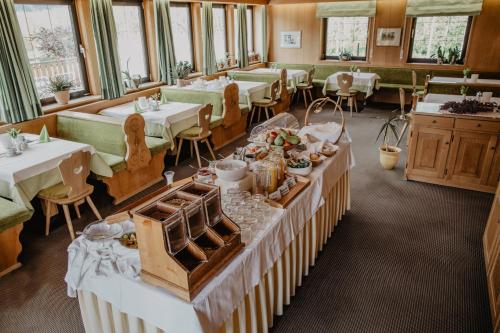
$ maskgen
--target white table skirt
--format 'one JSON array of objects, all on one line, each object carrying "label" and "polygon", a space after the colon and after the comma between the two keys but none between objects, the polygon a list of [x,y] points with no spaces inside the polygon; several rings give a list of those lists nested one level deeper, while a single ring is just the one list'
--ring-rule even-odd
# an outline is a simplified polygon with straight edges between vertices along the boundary
[{"label": "white table skirt", "polygon": [[[204,288],[192,303],[183,302],[162,289],[121,277],[113,280],[113,288],[122,289],[120,300],[110,299],[101,292],[96,292],[103,284],[103,277],[95,278],[93,289],[91,281],[86,281],[85,288],[78,288],[82,313],[87,332],[156,332],[162,330],[166,332],[214,332],[224,325],[230,333],[233,325],[254,327],[253,331],[272,325],[272,314],[280,315],[283,310],[283,304],[288,304],[296,286],[300,285],[302,274],[307,275],[309,266],[314,263],[317,253],[330,235],[334,225],[349,206],[349,175],[350,145],[343,142],[341,149],[333,159],[325,162],[313,172],[311,183],[287,209],[278,223],[273,224],[259,240],[258,250],[247,249],[239,256],[220,274]],[[153,316],[147,307],[157,303],[156,296],[163,298],[161,316]],[[139,286],[149,295],[139,299],[128,296],[127,291]],[[221,276],[230,276],[226,279],[219,279]],[[155,289],[152,295],[147,289]],[[135,306],[131,306],[130,302],[136,302]],[[250,315],[247,319],[247,310]]]},{"label": "white table skirt", "polygon": [[[360,92],[365,93],[366,98],[372,95],[376,84],[377,80],[380,80],[380,76],[375,73],[368,73],[362,72],[358,73],[356,72],[352,74],[354,79],[353,80],[352,88]],[[338,85],[337,78],[340,74],[344,73],[351,74],[346,72],[337,72],[327,77],[322,92],[326,97],[327,91],[336,91],[340,89]]]}]

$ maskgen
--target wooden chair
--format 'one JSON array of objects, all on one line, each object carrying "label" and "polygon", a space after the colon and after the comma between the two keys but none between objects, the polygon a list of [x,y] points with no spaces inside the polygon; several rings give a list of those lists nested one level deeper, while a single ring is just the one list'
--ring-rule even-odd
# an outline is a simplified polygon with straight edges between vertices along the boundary
[{"label": "wooden chair", "polygon": [[239,86],[235,83],[227,85],[224,89],[224,94],[223,92],[224,97],[223,126],[227,128],[237,123],[240,119],[242,114],[241,110],[239,106]]},{"label": "wooden chair", "polygon": [[[406,94],[404,88],[400,87],[399,89],[400,101],[400,110],[395,110],[392,112],[400,112],[400,115],[398,116],[398,120],[402,122],[403,122],[403,126],[398,136],[398,139],[396,145],[398,147],[406,131],[409,126],[411,119],[411,114],[405,112],[406,98]],[[412,106],[412,111],[413,109],[413,104]],[[413,98],[414,94],[412,94]]]},{"label": "wooden chair", "polygon": [[99,221],[102,217],[95,206],[90,196],[93,192],[94,188],[85,182],[90,172],[90,165],[91,153],[81,151],[72,154],[66,159],[60,162],[58,168],[62,178],[62,182],[39,192],[38,197],[44,201],[46,205],[46,218],[45,235],[49,235],[51,212],[53,205],[62,205],[69,232],[72,239],[75,238],[73,227],[68,205],[74,205],[79,219],[80,215],[78,205],[85,199]]},{"label": "wooden chair", "polygon": [[[190,142],[190,146],[195,148],[197,160],[200,169],[202,166],[199,152],[198,143],[199,141],[206,143],[207,146],[213,159],[213,160],[217,160],[215,156],[208,139],[212,133],[211,134],[210,127],[210,122],[213,108],[211,104],[207,104],[202,107],[198,112],[198,126],[195,126],[180,133],[177,136],[179,139],[178,149],[175,164],[177,167],[180,154],[182,149],[182,145],[184,140],[188,140]],[[192,154],[192,148],[191,151]]]},{"label": "wooden chair", "polygon": [[337,76],[337,83],[340,89],[336,93],[337,97],[337,104],[334,110],[334,113],[341,104],[342,104],[343,100],[347,100],[348,105],[350,108],[351,118],[353,111],[353,105],[355,108],[356,112],[358,112],[357,102],[356,101],[357,91],[352,88],[353,80],[354,78],[351,74],[343,73]]},{"label": "wooden chair", "polygon": [[[312,95],[313,84],[313,80],[315,72],[315,67],[311,67],[313,68],[308,72],[307,82],[298,83],[296,87],[299,92],[302,91],[305,107],[306,109],[308,106],[307,97],[308,95],[311,100],[312,103],[314,99]],[[300,93],[298,93],[297,98],[297,103],[298,103],[300,95]]]},{"label": "wooden chair", "polygon": [[280,70],[280,80],[279,95],[276,100],[277,104],[272,108],[274,115],[283,112],[289,112],[291,103],[294,93],[294,88],[288,86],[288,76],[286,67]]},{"label": "wooden chair", "polygon": [[262,99],[254,101],[253,102],[252,112],[249,124],[249,126],[251,125],[254,117],[255,112],[257,109],[258,117],[257,121],[260,122],[260,114],[262,109],[264,109],[267,119],[269,119],[269,115],[268,111],[270,108],[274,116],[274,107],[277,103],[277,97],[279,92],[280,86],[280,81],[276,79],[271,85],[270,97],[266,97]]}]

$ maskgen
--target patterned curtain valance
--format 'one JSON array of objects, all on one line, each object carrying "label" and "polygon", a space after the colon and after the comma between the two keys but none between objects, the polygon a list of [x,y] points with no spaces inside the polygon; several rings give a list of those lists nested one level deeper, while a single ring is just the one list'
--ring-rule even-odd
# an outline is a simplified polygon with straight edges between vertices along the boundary
[{"label": "patterned curtain valance", "polygon": [[318,3],[316,9],[316,15],[318,18],[337,17],[345,17],[364,16],[371,17],[375,16],[376,12],[376,0],[366,0],[364,1],[343,1],[327,3]]},{"label": "patterned curtain valance", "polygon": [[482,9],[483,0],[407,0],[406,13],[407,16],[450,16],[454,15],[471,16],[479,15]]}]

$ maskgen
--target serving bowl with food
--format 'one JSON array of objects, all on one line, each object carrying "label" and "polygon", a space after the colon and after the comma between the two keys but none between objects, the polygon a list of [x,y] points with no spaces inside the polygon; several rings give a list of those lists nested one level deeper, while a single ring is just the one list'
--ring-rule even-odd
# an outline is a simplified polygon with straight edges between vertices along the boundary
[{"label": "serving bowl with food", "polygon": [[248,169],[247,163],[245,161],[230,159],[226,159],[218,162],[215,167],[215,172],[218,178],[227,181],[237,181],[242,179],[246,176]]},{"label": "serving bowl with food", "polygon": [[305,176],[309,175],[312,171],[312,163],[310,160],[303,158],[299,158],[301,159],[289,159],[287,162],[287,173]]}]

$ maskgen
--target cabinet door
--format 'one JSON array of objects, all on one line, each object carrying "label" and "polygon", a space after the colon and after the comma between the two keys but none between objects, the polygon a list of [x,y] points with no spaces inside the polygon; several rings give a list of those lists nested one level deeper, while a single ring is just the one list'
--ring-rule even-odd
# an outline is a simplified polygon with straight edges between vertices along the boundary
[{"label": "cabinet door", "polygon": [[448,161],[447,172],[447,178],[456,183],[471,184],[479,184],[486,185],[490,174],[490,169],[495,149],[497,139],[496,135],[481,133],[455,131],[450,153],[450,157]]},{"label": "cabinet door", "polygon": [[415,137],[412,140],[410,150],[409,168],[408,172],[409,174],[433,178],[443,178],[449,149],[452,131],[434,128],[424,127],[417,127],[412,135]]},{"label": "cabinet door", "polygon": [[497,137],[497,141],[495,149],[495,151],[491,165],[490,172],[487,183],[487,185],[493,187],[497,187],[498,184],[500,179],[500,143],[498,135]]}]

